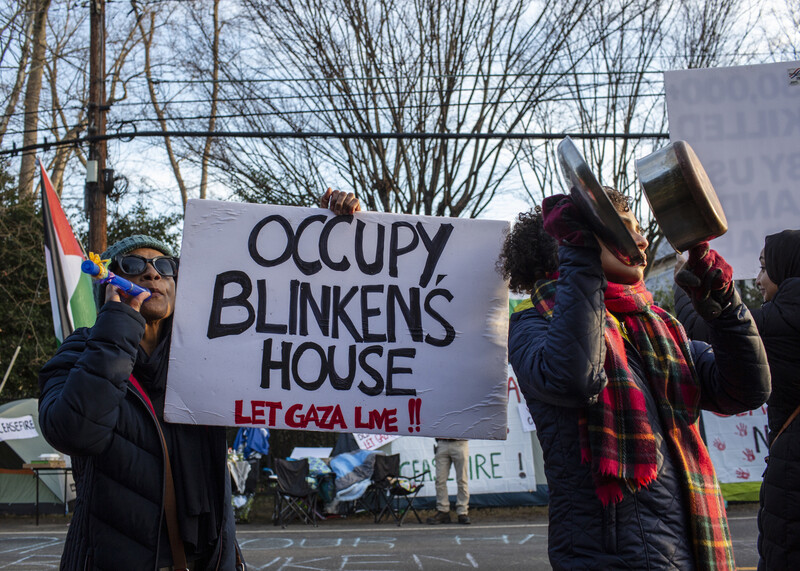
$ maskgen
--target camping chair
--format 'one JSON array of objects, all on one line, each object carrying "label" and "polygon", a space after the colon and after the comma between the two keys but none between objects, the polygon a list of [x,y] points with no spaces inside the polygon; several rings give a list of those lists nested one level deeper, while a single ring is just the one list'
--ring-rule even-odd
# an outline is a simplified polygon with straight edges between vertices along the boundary
[{"label": "camping chair", "polygon": [[399,455],[387,456],[382,453],[375,455],[372,473],[370,477],[370,484],[366,489],[361,497],[357,498],[354,503],[354,511],[357,512],[362,510],[371,513],[377,524],[385,514],[384,511],[390,485],[389,480],[394,477],[399,471]]},{"label": "camping chair", "polygon": [[275,459],[275,465],[277,478],[276,495],[275,523],[283,528],[291,521],[296,518],[300,519],[307,524],[317,525],[317,512],[316,508],[317,494],[316,490],[312,488],[308,481],[309,471],[309,464],[308,459],[296,460]]},{"label": "camping chair", "polygon": [[400,527],[408,513],[413,512],[419,523],[423,523],[413,504],[414,500],[423,486],[422,478],[431,472],[429,470],[410,478],[400,476],[400,454],[391,455],[376,455],[375,464],[373,475],[373,488],[377,493],[379,509],[375,517],[375,523],[379,523],[386,516],[390,515]]}]

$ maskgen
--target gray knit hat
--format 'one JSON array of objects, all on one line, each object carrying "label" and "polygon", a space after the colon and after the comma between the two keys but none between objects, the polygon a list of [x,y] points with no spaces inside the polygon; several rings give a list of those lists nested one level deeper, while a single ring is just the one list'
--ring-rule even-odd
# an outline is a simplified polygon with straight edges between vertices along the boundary
[{"label": "gray knit hat", "polygon": [[[100,256],[102,260],[108,259],[113,260],[116,256],[123,255],[140,248],[151,248],[161,252],[167,256],[174,256],[173,250],[165,243],[153,237],[141,234],[137,234],[125,238],[113,244],[104,252]],[[98,311],[104,303],[105,289],[105,285],[98,282],[93,282],[93,291],[95,301]]]}]

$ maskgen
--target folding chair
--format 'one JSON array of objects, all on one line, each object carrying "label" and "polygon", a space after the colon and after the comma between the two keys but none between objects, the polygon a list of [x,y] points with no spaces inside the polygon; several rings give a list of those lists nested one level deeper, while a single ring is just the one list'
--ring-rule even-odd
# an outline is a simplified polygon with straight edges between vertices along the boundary
[{"label": "folding chair", "polygon": [[277,479],[275,494],[276,510],[276,524],[285,529],[287,523],[296,518],[301,520],[305,523],[317,526],[317,512],[316,508],[317,496],[316,490],[312,488],[307,479],[309,475],[309,464],[308,459],[296,460],[275,459],[275,464]]},{"label": "folding chair", "polygon": [[357,498],[353,503],[353,512],[367,511],[374,517],[375,523],[378,523],[385,508],[385,500],[388,494],[387,490],[390,485],[389,480],[395,474],[399,471],[399,455],[393,455],[397,458],[397,462],[394,461],[394,457],[389,457],[381,453],[374,455],[373,469],[370,478],[371,482],[361,497]]},{"label": "folding chair", "polygon": [[[413,502],[423,486],[422,478],[431,472],[427,471],[410,478],[400,476],[400,454],[393,455],[380,455],[376,456],[373,474],[373,486],[377,493],[379,501],[379,510],[375,518],[375,523],[379,523],[386,516],[391,515],[399,527],[408,513],[413,512],[420,524],[422,520],[415,508]],[[402,505],[402,500],[405,500],[405,505]]]}]

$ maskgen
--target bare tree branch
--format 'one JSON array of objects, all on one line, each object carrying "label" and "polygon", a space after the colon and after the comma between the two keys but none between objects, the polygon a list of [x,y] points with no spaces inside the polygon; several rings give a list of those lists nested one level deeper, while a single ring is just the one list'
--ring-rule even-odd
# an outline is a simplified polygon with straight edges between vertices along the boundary
[{"label": "bare tree branch", "polygon": [[[237,93],[248,98],[235,108],[242,113],[241,128],[253,130],[279,129],[363,132],[429,132],[452,133],[503,132],[521,126],[524,118],[545,99],[563,71],[558,53],[572,38],[577,22],[587,14],[590,3],[584,0],[532,2],[525,0],[417,0],[410,2],[355,0],[307,0],[303,2],[245,0],[254,21],[252,37],[260,49],[257,68],[239,74],[261,80],[280,77],[304,79],[282,83],[244,82],[236,87]],[[313,197],[332,177],[353,188],[370,209],[434,215],[476,216],[486,208],[515,167],[519,147],[502,140],[369,140],[266,142],[258,145],[232,143],[214,159],[228,170],[240,190],[259,177],[284,186],[264,190],[259,199],[312,203]],[[308,171],[298,172],[296,158],[301,157]]]}]

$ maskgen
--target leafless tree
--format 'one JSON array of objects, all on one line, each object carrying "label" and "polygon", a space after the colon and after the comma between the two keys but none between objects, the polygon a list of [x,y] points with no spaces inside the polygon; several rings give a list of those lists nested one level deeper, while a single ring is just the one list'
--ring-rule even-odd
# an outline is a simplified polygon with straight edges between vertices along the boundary
[{"label": "leafless tree", "polygon": [[766,11],[765,21],[769,22],[769,29],[764,31],[766,36],[772,61],[783,60],[800,60],[800,0],[784,0],[780,2],[775,2],[770,9]]},{"label": "leafless tree", "polygon": [[[212,134],[216,129],[220,93],[219,78],[222,65],[220,47],[222,32],[225,22],[220,15],[220,0],[215,0],[211,3],[201,2],[152,4],[132,2],[144,48],[144,74],[147,81],[148,100],[159,129],[164,132],[163,143],[184,207],[188,199],[192,197],[191,186],[181,165],[188,164],[199,167],[198,198],[206,198],[208,193],[210,160],[214,137],[210,135],[203,137],[199,145],[191,139],[175,140],[167,133],[173,130],[181,130],[188,124],[190,130],[197,130],[197,121],[205,121],[205,130]],[[192,116],[186,117],[188,106],[172,105],[172,98],[178,94],[185,96],[195,95]],[[177,92],[169,90],[170,82],[185,80]]]},{"label": "leafless tree", "polygon": [[0,118],[0,144],[5,134],[11,117],[18,103],[27,76],[28,62],[30,51],[30,42],[33,20],[25,2],[9,3],[0,9],[0,66],[14,72],[0,82],[0,93],[5,104],[3,114]]},{"label": "leafless tree", "polygon": [[[39,105],[46,54],[47,43],[46,39],[47,25],[47,16],[51,0],[31,0],[27,7],[32,13],[33,24],[30,31],[31,53],[24,100],[24,128],[22,142],[24,146],[36,144],[38,132]],[[20,198],[33,197],[33,185],[35,170],[35,154],[32,150],[22,153],[22,159],[19,175],[19,190]]]},{"label": "leafless tree", "polygon": [[[226,70],[229,76],[250,79],[229,84],[237,91],[226,98],[231,115],[238,113],[241,130],[347,133],[465,134],[510,132],[543,101],[570,68],[561,57],[569,43],[584,41],[574,33],[594,3],[583,0],[416,0],[408,3],[391,0],[244,0],[253,22],[248,40],[260,50]],[[254,200],[294,204],[312,204],[323,187],[333,182],[354,189],[369,209],[430,215],[477,216],[498,193],[513,167],[518,148],[501,139],[447,139],[423,136],[395,139],[385,138],[270,139],[230,143],[215,153],[217,164],[224,167],[243,196]]]},{"label": "leafless tree", "polygon": [[[206,127],[209,133],[215,132],[220,96],[220,69],[222,65],[220,47],[222,31],[224,23],[219,14],[220,4],[219,0],[214,0],[211,12],[210,34],[201,17],[201,12],[197,10],[191,10],[191,16],[196,28],[201,31],[200,38],[201,42],[193,44],[192,52],[194,56],[191,60],[195,74],[206,77],[208,81],[208,114]],[[195,149],[195,156],[199,157],[200,173],[199,198],[206,199],[208,191],[209,175],[211,151],[214,140],[213,136],[207,136],[202,141],[202,149]],[[206,55],[210,55],[210,68],[203,66],[199,63],[207,60]]]},{"label": "leafless tree", "polygon": [[[156,84],[154,80],[152,59],[153,47],[157,25],[158,10],[151,7],[140,9],[138,3],[134,1],[132,7],[136,14],[137,25],[144,46],[144,69],[149,94],[150,102],[155,113],[161,130],[165,132],[169,131],[167,118],[163,103],[158,96]],[[174,151],[171,137],[165,133],[163,143],[174,175],[179,188],[183,204],[185,205],[188,198],[188,191],[179,164],[179,159]]]},{"label": "leafless tree", "polygon": [[[0,118],[0,140],[12,141],[17,145],[53,143],[54,147],[23,154],[18,173],[20,196],[32,197],[34,193],[35,168],[34,159],[37,154],[44,160],[56,190],[60,195],[66,172],[73,174],[71,185],[82,189],[84,155],[78,145],[60,146],[59,141],[73,140],[85,132],[88,85],[88,8],[81,3],[50,3],[43,0],[28,0],[16,4],[17,11],[0,9],[0,57],[9,64],[0,68],[0,91],[4,96],[5,113]],[[112,105],[127,97],[126,83],[138,72],[126,69],[126,63],[138,41],[138,35],[133,36],[133,19],[126,13],[112,12],[107,21],[108,85],[107,104]]]},{"label": "leafless tree", "polygon": [[[565,100],[552,102],[535,117],[543,129],[552,129],[554,120],[559,121],[558,131],[602,135],[576,141],[590,167],[601,182],[622,190],[631,197],[634,212],[644,228],[652,249],[657,248],[661,235],[635,177],[634,161],[666,144],[663,139],[628,137],[640,133],[667,133],[668,129],[663,90],[663,70],[724,65],[742,59],[737,53],[752,25],[747,25],[747,7],[742,0],[715,0],[698,4],[690,0],[633,0],[629,2],[602,1],[580,25],[585,34],[597,39],[589,54],[568,52],[574,72],[570,75]],[[525,188],[526,194],[535,204],[551,193],[565,191],[559,178],[556,157],[556,141],[532,142],[522,144],[525,159],[519,167],[532,173]]]}]

